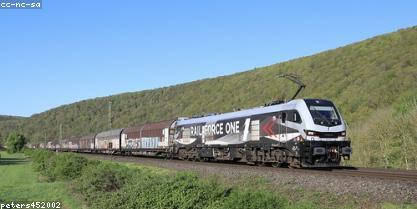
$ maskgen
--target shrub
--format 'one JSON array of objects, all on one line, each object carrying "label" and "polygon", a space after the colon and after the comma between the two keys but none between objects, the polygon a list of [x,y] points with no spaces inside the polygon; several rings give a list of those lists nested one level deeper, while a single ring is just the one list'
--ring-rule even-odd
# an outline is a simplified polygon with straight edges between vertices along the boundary
[{"label": "shrub", "polygon": [[115,164],[105,163],[98,161],[90,161],[90,162],[81,173],[80,177],[76,180],[75,184],[78,191],[84,195],[85,200],[91,203],[95,202],[95,198],[97,198],[101,195],[107,192],[114,192],[122,188],[125,183],[132,174],[132,171],[125,166]]},{"label": "shrub", "polygon": [[7,151],[10,153],[14,153],[19,152],[22,150],[27,142],[25,136],[19,133],[11,133],[7,138],[6,143],[7,147]]},{"label": "shrub", "polygon": [[52,161],[51,174],[48,174],[55,178],[61,180],[69,180],[74,179],[80,176],[83,169],[87,164],[88,160],[84,157],[71,153],[65,153],[63,154],[55,155],[55,157]]},{"label": "shrub", "polygon": [[212,203],[222,198],[224,191],[218,184],[212,181],[200,181],[196,175],[188,173],[179,173],[174,175],[170,174],[155,174],[151,175],[143,171],[139,170],[135,173],[135,177],[118,192],[117,193],[113,193],[98,201],[100,203],[94,207],[101,208],[105,207],[109,208],[176,208],[180,209],[205,208]]},{"label": "shrub", "polygon": [[31,153],[33,160],[33,166],[35,170],[40,172],[43,176],[47,178],[48,181],[63,180],[69,180],[74,179],[80,176],[83,168],[87,165],[88,161],[86,158],[70,153],[66,153],[56,154],[53,152],[45,150],[38,150]]},{"label": "shrub", "polygon": [[46,150],[38,150],[32,152],[31,155],[33,159],[33,166],[36,172],[37,171],[41,172],[43,171],[50,167],[51,160],[53,157],[54,153]]}]

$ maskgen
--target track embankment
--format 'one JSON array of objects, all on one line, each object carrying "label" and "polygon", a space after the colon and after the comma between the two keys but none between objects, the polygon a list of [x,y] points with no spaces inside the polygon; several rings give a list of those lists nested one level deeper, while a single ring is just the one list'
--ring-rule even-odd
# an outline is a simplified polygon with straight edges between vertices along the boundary
[{"label": "track embankment", "polygon": [[337,195],[347,195],[360,198],[368,198],[374,202],[403,202],[417,203],[417,171],[408,171],[377,169],[353,168],[331,169],[322,169],[318,170],[308,169],[295,169],[252,166],[237,164],[186,161],[141,157],[133,157],[89,154],[82,154],[87,157],[102,160],[111,160],[121,162],[137,163],[142,165],[155,166],[171,170],[186,171],[190,171],[198,173],[201,177],[217,177],[228,182],[239,182],[248,177],[259,177],[267,179],[271,186],[279,189],[283,187],[290,189],[298,190],[301,188],[308,191],[328,192]]}]

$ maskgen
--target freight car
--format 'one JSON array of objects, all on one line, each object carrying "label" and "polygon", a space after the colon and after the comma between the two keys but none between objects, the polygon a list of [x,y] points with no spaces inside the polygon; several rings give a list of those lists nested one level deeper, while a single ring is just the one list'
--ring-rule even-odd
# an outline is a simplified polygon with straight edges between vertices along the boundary
[{"label": "freight car", "polygon": [[305,167],[336,167],[340,165],[342,159],[349,159],[352,152],[349,139],[346,134],[346,125],[335,105],[331,101],[320,99],[297,99],[286,102],[280,102],[260,107],[221,114],[213,114],[205,116],[189,118],[181,118],[154,123],[149,123],[122,129],[116,129],[74,139],[65,140],[55,146],[54,150],[130,155],[155,156],[188,160],[244,162],[250,164],[260,164],[276,166]]},{"label": "freight car", "polygon": [[120,140],[121,138],[121,134],[123,129],[113,129],[115,130],[111,130],[99,133],[95,136],[95,151],[101,153],[116,153],[120,152],[121,144]]},{"label": "freight car", "polygon": [[77,151],[87,152],[91,152],[93,151],[95,146],[95,142],[96,134],[92,134],[90,135],[84,136],[80,138],[79,143],[79,150]]},{"label": "freight car", "polygon": [[167,156],[168,151],[169,147],[173,145],[173,138],[169,135],[169,130],[173,130],[172,126],[176,120],[167,120],[159,122],[143,124],[139,126],[127,128],[123,130],[121,138],[121,152],[125,154],[132,155],[162,156]]}]

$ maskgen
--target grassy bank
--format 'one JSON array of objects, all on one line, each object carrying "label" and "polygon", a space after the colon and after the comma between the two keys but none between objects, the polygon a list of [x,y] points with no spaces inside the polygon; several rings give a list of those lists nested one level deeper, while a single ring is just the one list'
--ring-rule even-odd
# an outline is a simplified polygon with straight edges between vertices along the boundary
[{"label": "grassy bank", "polygon": [[0,165],[0,203],[20,202],[18,203],[37,201],[59,201],[63,204],[63,208],[71,208],[73,209],[82,208],[81,204],[72,195],[67,188],[67,183],[62,181],[50,182],[46,182],[39,178],[39,176],[32,168],[32,162],[26,159],[24,155],[20,153],[16,154],[8,154],[4,152],[1,152]]},{"label": "grassy bank", "polygon": [[[117,208],[198,208],[204,209],[225,208],[232,209],[255,208],[310,209],[317,208],[330,209],[335,208],[342,209],[365,208],[401,208],[408,209],[415,208],[414,206],[385,204],[379,205],[367,205],[357,200],[328,194],[308,192],[301,189],[291,194],[283,194],[289,190],[278,191],[270,189],[266,180],[257,178],[249,179],[241,184],[229,184],[217,179],[203,179],[190,172],[174,172],[163,169],[151,167],[117,163],[105,161],[89,160],[79,155],[68,153],[58,154],[46,151],[38,151],[30,153],[33,159],[33,168],[40,173],[45,181],[52,182],[67,181],[73,195],[81,197],[89,208],[104,208],[108,209]],[[290,197],[295,195],[297,198]]]},{"label": "grassy bank", "polygon": [[[251,191],[255,190],[274,194],[278,197],[285,201],[288,206],[283,208],[318,209],[352,209],[356,208],[367,209],[417,209],[417,204],[402,204],[386,202],[382,203],[375,203],[365,194],[361,197],[355,197],[348,195],[339,195],[323,192],[308,190],[300,187],[296,188],[293,184],[289,183],[284,185],[277,186],[267,178],[252,176],[251,177],[245,176],[232,180],[223,178],[218,176],[210,176],[212,177],[207,177],[209,181],[213,181],[220,185],[227,185],[227,188],[232,188],[235,190]],[[152,166],[129,162],[123,162],[117,161],[118,164],[121,164],[133,169],[137,168],[141,169],[145,169],[156,174],[169,174],[173,175],[176,171],[166,169]],[[100,160],[109,163],[116,163],[112,160]]]}]

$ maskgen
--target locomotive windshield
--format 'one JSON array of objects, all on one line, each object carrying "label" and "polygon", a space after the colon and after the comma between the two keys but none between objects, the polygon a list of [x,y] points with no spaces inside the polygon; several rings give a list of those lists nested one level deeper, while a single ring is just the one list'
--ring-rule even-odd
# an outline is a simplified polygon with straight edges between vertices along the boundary
[{"label": "locomotive windshield", "polygon": [[310,106],[310,111],[314,119],[318,118],[319,119],[337,120],[339,119],[337,114],[334,108],[330,106]]},{"label": "locomotive windshield", "polygon": [[339,125],[341,124],[341,120],[339,115],[336,109],[333,104],[329,101],[325,100],[315,100],[307,99],[305,100],[307,104],[307,105],[313,119],[314,123],[319,125],[330,126]]}]

